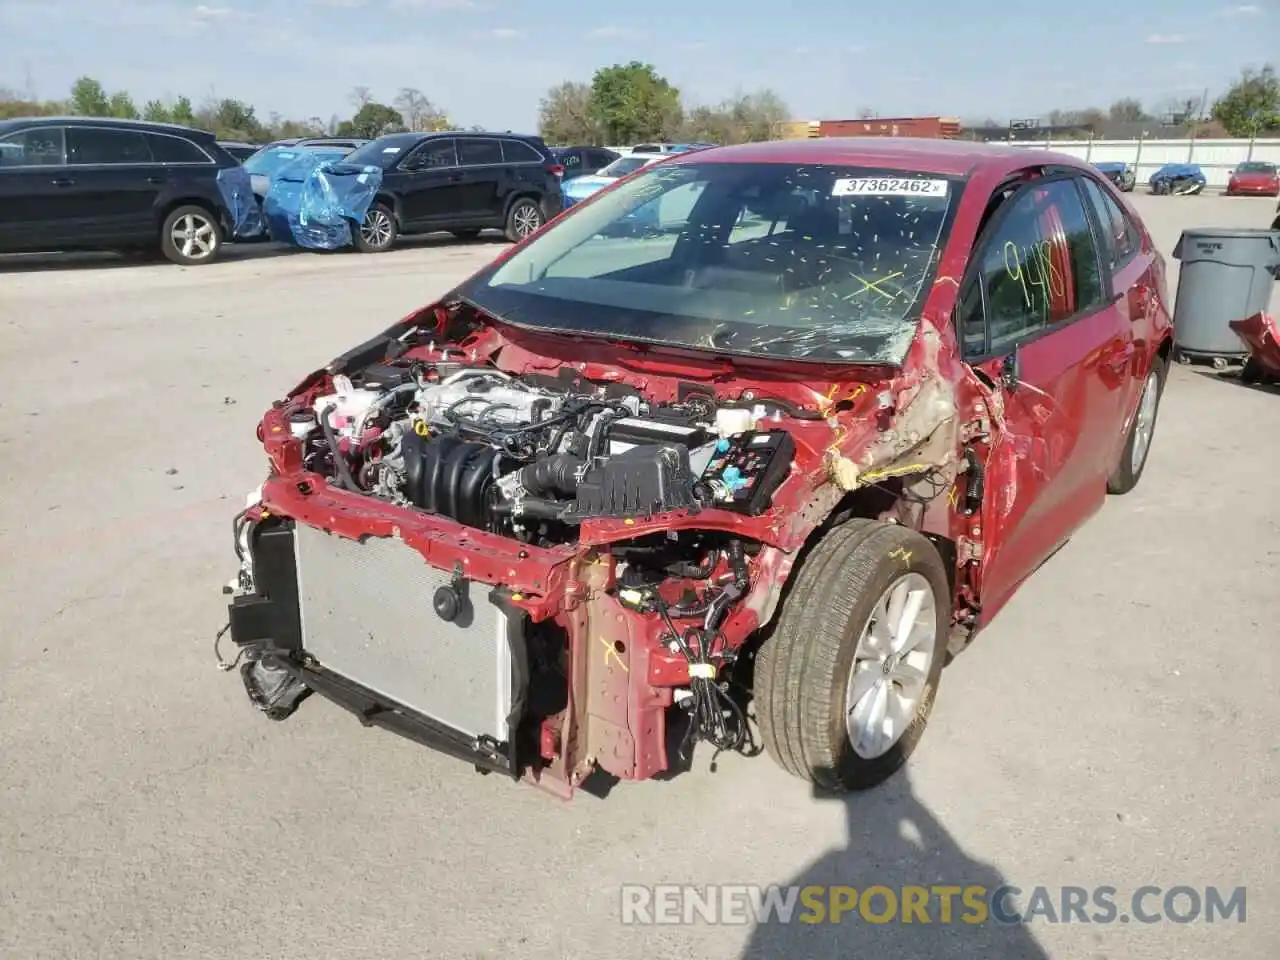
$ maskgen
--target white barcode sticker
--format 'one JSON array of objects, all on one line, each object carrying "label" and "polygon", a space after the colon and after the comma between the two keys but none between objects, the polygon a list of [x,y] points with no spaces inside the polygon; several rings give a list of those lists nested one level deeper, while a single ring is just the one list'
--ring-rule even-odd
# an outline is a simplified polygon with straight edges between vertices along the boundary
[{"label": "white barcode sticker", "polygon": [[836,180],[833,186],[831,195],[835,197],[860,195],[875,196],[910,196],[933,197],[946,196],[949,188],[949,181],[942,179],[905,178],[842,178]]}]

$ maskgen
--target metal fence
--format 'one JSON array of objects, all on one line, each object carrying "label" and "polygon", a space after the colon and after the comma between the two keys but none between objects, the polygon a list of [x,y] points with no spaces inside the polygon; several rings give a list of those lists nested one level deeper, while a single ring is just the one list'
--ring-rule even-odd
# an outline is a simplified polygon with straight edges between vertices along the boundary
[{"label": "metal fence", "polygon": [[1231,172],[1241,162],[1252,160],[1280,164],[1280,139],[1237,140],[1233,139],[1186,139],[1172,140],[1061,140],[1013,141],[1011,145],[1050,150],[1075,156],[1090,162],[1124,162],[1134,167],[1138,184],[1144,184],[1153,172],[1168,163],[1193,163],[1201,166],[1210,187],[1225,187]]}]

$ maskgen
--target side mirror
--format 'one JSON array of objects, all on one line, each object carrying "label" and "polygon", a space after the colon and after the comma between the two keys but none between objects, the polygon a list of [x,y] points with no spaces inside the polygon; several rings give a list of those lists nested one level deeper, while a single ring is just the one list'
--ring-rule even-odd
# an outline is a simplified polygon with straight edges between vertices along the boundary
[{"label": "side mirror", "polygon": [[1000,373],[1001,382],[1005,389],[1012,391],[1016,389],[1020,381],[1020,362],[1018,348],[1014,347],[1012,351],[1001,360]]}]

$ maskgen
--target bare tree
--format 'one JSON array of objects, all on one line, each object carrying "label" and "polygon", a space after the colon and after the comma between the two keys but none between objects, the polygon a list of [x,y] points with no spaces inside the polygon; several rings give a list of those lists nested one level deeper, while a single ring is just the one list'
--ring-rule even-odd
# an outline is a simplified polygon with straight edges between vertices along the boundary
[{"label": "bare tree", "polygon": [[349,97],[357,111],[366,105],[373,101],[373,97],[370,88],[362,85],[353,87]]},{"label": "bare tree", "polygon": [[873,108],[864,106],[859,108],[857,112],[857,118],[861,120],[868,120],[873,119],[877,116],[877,112]]},{"label": "bare tree", "polygon": [[423,132],[447,129],[449,125],[445,112],[437,108],[427,96],[417,88],[401,88],[393,104],[403,117],[405,125],[410,131]]},{"label": "bare tree", "polygon": [[539,130],[543,138],[551,144],[603,144],[603,132],[591,115],[592,96],[591,86],[585,83],[565,82],[551,89],[541,101],[539,112]]}]

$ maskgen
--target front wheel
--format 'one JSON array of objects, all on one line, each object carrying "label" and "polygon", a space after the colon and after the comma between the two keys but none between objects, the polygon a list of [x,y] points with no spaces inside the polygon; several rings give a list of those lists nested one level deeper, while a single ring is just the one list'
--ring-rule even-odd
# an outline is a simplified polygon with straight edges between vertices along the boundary
[{"label": "front wheel", "polygon": [[913,752],[926,726],[940,678],[950,621],[950,590],[944,563],[934,546],[922,534],[898,525],[856,518],[827,533],[805,561],[772,633],[756,657],[754,688],[755,710],[766,750],[784,769],[821,787],[839,792],[872,788],[890,777]]},{"label": "front wheel", "polygon": [[389,250],[394,244],[399,234],[393,212],[385,204],[377,203],[370,207],[361,223],[353,231],[353,244],[357,250],[363,253],[380,253]]},{"label": "front wheel", "polygon": [[1165,377],[1165,368],[1162,360],[1158,356],[1153,361],[1144,383],[1135,413],[1120,461],[1108,481],[1107,489],[1110,494],[1119,495],[1130,492],[1138,483],[1144,470],[1154,433]]},{"label": "front wheel", "polygon": [[533,200],[529,198],[521,198],[515,202],[509,210],[505,232],[508,239],[513,242],[519,242],[538,230],[543,225],[545,218],[539,205]]},{"label": "front wheel", "polygon": [[204,265],[216,259],[222,244],[222,231],[217,219],[209,210],[197,205],[183,205],[171,211],[165,219],[161,228],[160,249],[163,255],[172,262],[186,266]]}]

